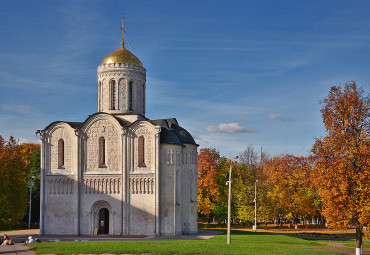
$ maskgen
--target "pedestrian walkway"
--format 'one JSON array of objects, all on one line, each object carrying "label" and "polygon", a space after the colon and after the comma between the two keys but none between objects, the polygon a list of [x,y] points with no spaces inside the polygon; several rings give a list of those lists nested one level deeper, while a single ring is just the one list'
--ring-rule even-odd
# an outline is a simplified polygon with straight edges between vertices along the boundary
[{"label": "pedestrian walkway", "polygon": [[149,236],[137,235],[133,236],[109,235],[91,235],[87,236],[65,235],[52,235],[40,236],[38,235],[39,231],[38,229],[32,229],[30,230],[21,230],[5,232],[0,233],[1,234],[7,234],[16,243],[24,243],[28,238],[28,236],[32,236],[33,238],[37,238],[43,242],[48,242],[71,241],[91,241],[116,240],[125,241],[140,240],[147,240],[145,241],[156,240],[200,240],[209,239],[214,236],[223,233],[218,231],[199,229],[198,234],[194,235],[167,236]]},{"label": "pedestrian walkway", "polygon": [[39,231],[38,229],[32,229],[30,230],[19,230],[15,231],[1,232],[0,235],[7,234],[15,243],[15,245],[0,246],[0,255],[36,255],[36,253],[30,250],[28,246],[24,244],[30,235],[41,240],[43,242],[49,242],[72,241],[87,241],[120,240],[120,241],[127,240],[125,241],[140,240],[152,241],[159,240],[197,240],[208,239],[223,232],[217,231],[200,229],[197,235],[166,236],[115,236],[107,235],[85,236],[63,235],[56,235],[40,236],[38,235]]},{"label": "pedestrian walkway", "polygon": [[17,255],[15,254],[22,255],[35,255],[36,253],[29,249],[30,248],[22,243],[15,243],[14,245],[0,246],[0,254],[3,255]]}]

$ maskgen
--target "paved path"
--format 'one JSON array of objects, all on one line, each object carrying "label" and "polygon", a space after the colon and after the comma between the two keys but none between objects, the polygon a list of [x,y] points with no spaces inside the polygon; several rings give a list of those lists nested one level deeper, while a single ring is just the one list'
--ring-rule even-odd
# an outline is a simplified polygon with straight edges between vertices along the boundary
[{"label": "paved path", "polygon": [[72,241],[90,241],[113,240],[144,240],[148,241],[153,240],[200,240],[209,239],[214,236],[223,233],[220,231],[209,230],[199,229],[198,235],[192,235],[170,236],[122,236],[102,235],[86,236],[64,235],[54,235],[40,236],[38,235],[39,231],[38,229],[32,229],[30,230],[20,230],[8,232],[0,232],[0,235],[6,234],[13,239],[14,243],[23,243],[27,240],[30,235],[34,238],[37,238],[44,242]]},{"label": "paved path", "polygon": [[17,243],[14,245],[0,246],[0,255],[17,255],[15,254],[22,255],[35,255],[36,253],[32,251],[25,245],[21,243]]},{"label": "paved path", "polygon": [[111,236],[107,235],[91,236],[65,236],[67,235],[59,236],[55,235],[51,236],[38,236],[39,230],[37,229],[32,229],[30,230],[20,230],[16,231],[0,232],[0,235],[7,234],[15,243],[15,245],[0,246],[0,255],[35,255],[36,253],[30,250],[24,243],[30,235],[34,238],[37,238],[44,242],[74,241],[92,241],[115,240],[124,240],[128,241],[137,240],[145,240],[149,241],[153,240],[194,240],[209,239],[214,236],[223,233],[219,231],[216,231],[199,229],[199,233],[196,235],[168,236]]}]

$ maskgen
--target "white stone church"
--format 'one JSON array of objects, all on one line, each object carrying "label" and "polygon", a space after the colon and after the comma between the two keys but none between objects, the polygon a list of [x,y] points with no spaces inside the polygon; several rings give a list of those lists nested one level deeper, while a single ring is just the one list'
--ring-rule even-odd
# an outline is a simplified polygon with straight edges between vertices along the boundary
[{"label": "white stone church", "polygon": [[122,39],[122,47],[106,56],[97,68],[98,90],[98,112],[91,115],[83,122],[73,122],[57,121],[38,131],[42,140],[41,153],[41,202],[40,235],[127,235],[176,235],[197,233],[197,145],[189,132],[180,126],[175,118],[152,120],[145,117],[146,70],[139,59],[124,47],[124,42]]}]

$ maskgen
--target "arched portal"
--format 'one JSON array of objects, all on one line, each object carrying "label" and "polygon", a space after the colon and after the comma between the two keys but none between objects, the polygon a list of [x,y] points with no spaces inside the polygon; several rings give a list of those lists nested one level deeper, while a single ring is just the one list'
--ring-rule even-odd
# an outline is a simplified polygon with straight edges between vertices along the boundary
[{"label": "arched portal", "polygon": [[112,216],[112,209],[109,203],[105,201],[101,200],[96,202],[95,202],[92,207],[91,211],[92,219],[91,217],[92,227],[92,233],[95,234],[108,234],[112,233],[113,226],[112,225],[113,221]]},{"label": "arched portal", "polygon": [[99,225],[98,234],[109,234],[109,210],[106,208],[101,208],[99,211]]}]

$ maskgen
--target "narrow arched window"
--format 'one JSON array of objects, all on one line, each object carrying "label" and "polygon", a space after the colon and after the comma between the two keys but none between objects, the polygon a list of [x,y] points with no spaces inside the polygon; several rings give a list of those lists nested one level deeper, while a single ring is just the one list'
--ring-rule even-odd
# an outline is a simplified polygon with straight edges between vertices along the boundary
[{"label": "narrow arched window", "polygon": [[99,140],[99,167],[105,167],[105,149],[106,151],[105,145],[105,141],[104,137],[100,137]]},{"label": "narrow arched window", "polygon": [[58,142],[58,168],[64,168],[64,141],[63,139],[59,139]]},{"label": "narrow arched window", "polygon": [[113,110],[115,109],[116,99],[116,87],[115,80],[111,80],[110,85],[110,109]]},{"label": "narrow arched window", "polygon": [[147,166],[145,164],[145,140],[143,136],[140,136],[138,140],[138,165],[139,167],[143,167]]},{"label": "narrow arched window", "polygon": [[133,83],[131,80],[128,85],[128,110],[133,110],[133,100],[132,102],[133,96]]},{"label": "narrow arched window", "polygon": [[99,82],[98,89],[98,111],[100,112],[102,111],[102,107],[101,103],[102,99],[102,84],[103,83]]}]

